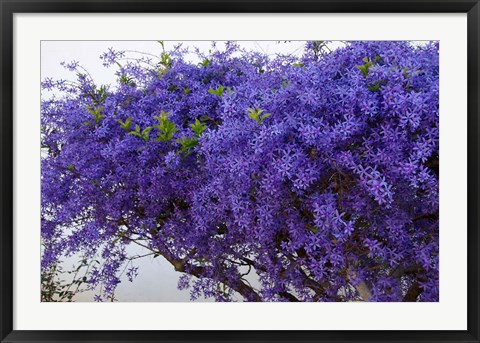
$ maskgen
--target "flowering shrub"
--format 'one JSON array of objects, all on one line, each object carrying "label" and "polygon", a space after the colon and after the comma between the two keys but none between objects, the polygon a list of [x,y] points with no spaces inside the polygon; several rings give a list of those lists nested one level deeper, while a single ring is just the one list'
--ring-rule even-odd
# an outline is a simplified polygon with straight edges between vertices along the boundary
[{"label": "flowering shrub", "polygon": [[63,256],[79,254],[87,260],[102,259],[88,273],[89,286],[100,290],[96,300],[111,299],[125,267],[131,281],[137,272],[125,247],[135,243],[168,260],[182,275],[178,288],[189,288],[193,299],[204,296],[227,302],[238,292],[247,301],[438,301],[439,213],[439,100],[438,42],[415,47],[408,42],[351,42],[329,53],[322,49],[323,42],[306,42],[303,57],[279,56],[272,58],[257,52],[247,52],[231,41],[223,52],[215,49],[198,64],[186,62],[182,47],[161,54],[156,60],[145,55],[134,60],[125,58],[125,52],[110,50],[101,57],[106,67],[117,66],[118,84],[99,87],[76,62],[64,65],[77,73],[77,83],[45,79],[41,87],[63,92],[64,97],[42,100],[42,241],[45,247],[41,266],[46,269]]}]

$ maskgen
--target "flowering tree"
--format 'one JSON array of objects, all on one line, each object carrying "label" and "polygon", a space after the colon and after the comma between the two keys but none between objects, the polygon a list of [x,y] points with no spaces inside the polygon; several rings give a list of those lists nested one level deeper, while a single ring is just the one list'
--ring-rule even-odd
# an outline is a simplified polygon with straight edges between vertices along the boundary
[{"label": "flowering tree", "polygon": [[324,51],[324,42],[307,42],[302,57],[282,56],[271,58],[261,53],[244,51],[234,43],[227,43],[225,52],[216,49],[208,55],[200,54],[201,64],[185,62],[186,50],[178,47],[155,58],[145,55],[134,60],[125,58],[125,52],[109,50],[101,57],[105,66],[117,66],[118,84],[98,86],[76,62],[65,66],[77,72],[77,83],[44,79],[42,87],[63,92],[64,97],[42,100],[42,269],[48,269],[64,256],[79,254],[84,261],[98,260],[87,272],[86,283],[100,291],[96,300],[111,299],[125,267],[131,280],[137,272],[125,247],[135,243],[168,260],[181,275],[179,289],[190,288],[192,297],[204,296],[227,302],[237,293],[247,301],[438,301],[439,204],[438,185],[439,91],[438,43],[415,46],[407,42],[351,42],[331,52]]}]

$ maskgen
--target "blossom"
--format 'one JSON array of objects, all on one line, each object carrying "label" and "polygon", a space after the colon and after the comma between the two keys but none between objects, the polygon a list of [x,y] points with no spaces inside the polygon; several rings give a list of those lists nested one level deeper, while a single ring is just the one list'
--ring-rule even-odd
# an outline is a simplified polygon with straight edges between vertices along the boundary
[{"label": "blossom", "polygon": [[[96,302],[113,298],[123,271],[130,282],[142,271],[131,265],[128,246],[139,242],[156,256],[163,256],[184,274],[178,288],[190,290],[192,299],[204,296],[227,302],[239,294],[245,301],[350,301],[359,299],[354,283],[362,281],[371,288],[372,301],[401,301],[411,287],[418,301],[438,301],[438,158],[439,154],[438,43],[417,47],[407,42],[351,42],[329,53],[322,42],[306,42],[303,57],[267,56],[258,52],[249,52],[230,42],[225,50],[213,49],[198,65],[188,62],[182,49],[166,52],[157,61],[131,57],[125,52],[109,49],[101,58],[105,66],[119,63],[117,85],[98,86],[83,72],[78,73],[76,84],[46,78],[41,85],[45,90],[55,90],[64,95],[49,99],[42,93],[41,115],[42,135],[42,270],[68,255],[79,254],[90,260],[101,259],[102,264],[88,270],[88,286],[99,291],[95,298]],[[258,287],[249,286],[243,274],[258,278]],[[82,66],[75,61],[64,66],[77,72]],[[398,273],[415,267],[415,273]]]}]

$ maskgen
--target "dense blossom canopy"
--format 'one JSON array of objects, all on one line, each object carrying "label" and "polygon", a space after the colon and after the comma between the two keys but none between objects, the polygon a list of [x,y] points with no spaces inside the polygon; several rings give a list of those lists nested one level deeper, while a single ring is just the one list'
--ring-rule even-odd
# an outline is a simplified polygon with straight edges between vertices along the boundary
[{"label": "dense blossom canopy", "polygon": [[258,52],[245,51],[232,41],[223,50],[215,49],[208,55],[199,54],[201,63],[187,62],[181,45],[156,57],[145,55],[132,60],[126,52],[110,50],[101,56],[104,66],[117,69],[118,84],[98,86],[76,61],[64,66],[77,73],[76,83],[45,78],[41,87],[64,95],[42,100],[42,268],[47,268],[66,256],[75,254],[86,260],[101,260],[88,269],[87,283],[98,291],[97,300],[111,299],[125,269],[131,280],[137,272],[125,247],[137,243],[169,261],[182,275],[178,288],[189,288],[193,299],[204,296],[227,302],[237,293],[247,301],[438,301],[439,213],[439,99],[438,42],[417,46],[407,42],[349,42],[329,53],[322,42],[307,42],[302,57],[286,56],[270,57]]}]

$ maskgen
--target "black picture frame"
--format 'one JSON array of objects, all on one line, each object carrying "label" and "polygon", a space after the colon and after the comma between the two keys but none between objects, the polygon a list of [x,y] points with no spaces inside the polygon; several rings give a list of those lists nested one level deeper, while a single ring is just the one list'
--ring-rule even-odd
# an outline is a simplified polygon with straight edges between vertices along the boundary
[{"label": "black picture frame", "polygon": [[[329,342],[381,341],[414,342],[479,342],[480,319],[479,314],[479,249],[480,245],[478,208],[479,204],[479,136],[480,132],[479,119],[480,71],[479,67],[480,31],[480,5],[478,0],[397,0],[393,1],[377,0],[233,0],[139,0],[103,1],[87,0],[68,1],[64,0],[0,0],[1,21],[0,60],[1,68],[0,101],[1,105],[0,126],[0,166],[0,260],[1,264],[0,283],[0,342],[199,342]],[[203,13],[248,12],[267,13],[271,12],[296,13],[308,12],[339,13],[467,13],[468,71],[468,270],[468,309],[467,330],[463,331],[296,331],[66,331],[62,330],[48,331],[27,331],[13,330],[13,200],[15,196],[13,189],[14,172],[13,167],[13,20],[14,13],[121,13],[184,12]]]}]

